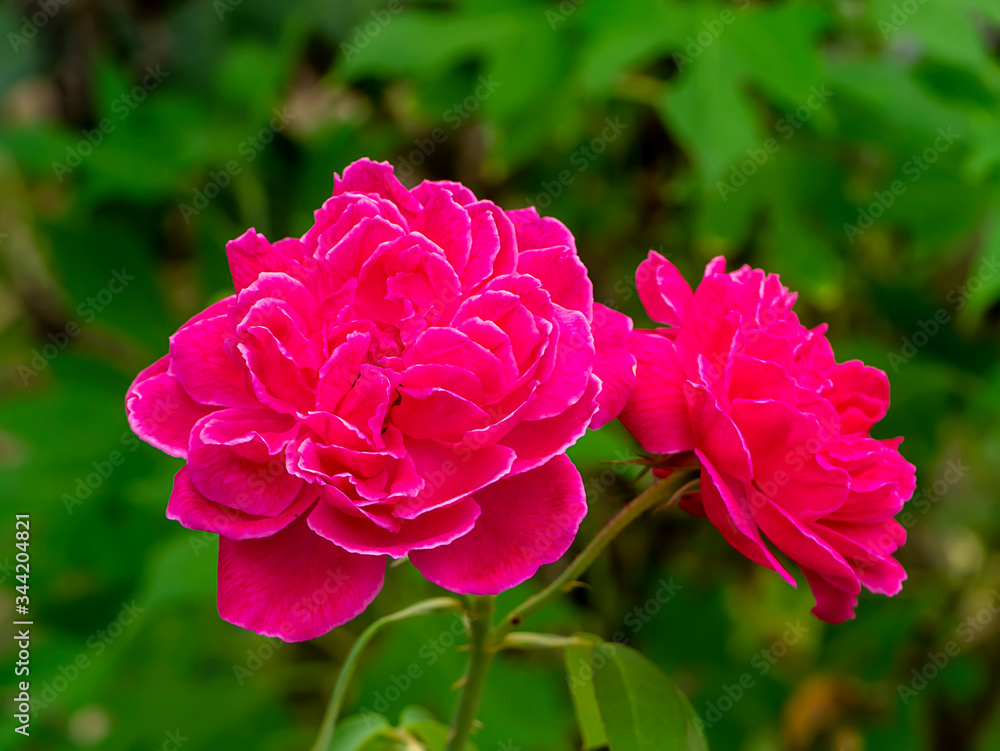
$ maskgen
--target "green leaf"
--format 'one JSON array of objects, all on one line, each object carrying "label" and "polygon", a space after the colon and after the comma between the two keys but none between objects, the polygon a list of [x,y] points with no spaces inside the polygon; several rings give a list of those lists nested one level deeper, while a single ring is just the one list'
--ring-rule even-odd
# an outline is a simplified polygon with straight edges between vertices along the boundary
[{"label": "green leaf", "polygon": [[[820,65],[815,40],[822,32],[826,23],[825,15],[815,9],[803,7],[781,7],[758,12],[744,12],[739,15],[725,34],[725,43],[731,44],[743,62],[748,76],[778,103],[793,108],[807,103],[813,88],[823,84],[826,79]],[[830,126],[830,112],[819,108],[815,114],[826,126]]]},{"label": "green leaf", "polygon": [[697,59],[688,62],[676,88],[669,91],[662,106],[665,120],[700,169],[702,178],[706,184],[712,184],[739,158],[746,159],[745,151],[757,145],[760,140],[752,104],[742,88],[736,61],[717,44],[708,47]]},{"label": "green leaf", "polygon": [[580,9],[579,18],[590,31],[588,43],[583,52],[580,73],[582,82],[588,91],[599,92],[610,90],[618,79],[627,74],[629,67],[645,64],[670,48],[683,49],[685,37],[692,29],[696,9],[685,5],[650,3],[646,0],[592,0]]},{"label": "green leaf", "polygon": [[384,716],[373,714],[365,714],[350,717],[341,722],[337,728],[330,747],[330,751],[359,751],[367,742],[389,726],[388,720]]},{"label": "green leaf", "polygon": [[611,751],[707,751],[707,745],[692,711],[680,693],[667,677],[651,662],[634,650],[620,645],[605,645],[611,649],[602,650],[603,661],[593,659],[593,679],[596,698],[605,727]]},{"label": "green leaf", "polygon": [[687,731],[685,751],[708,751],[708,744],[703,723],[687,697],[684,693],[675,687],[675,690],[683,705],[687,714]]},{"label": "green leaf", "polygon": [[398,729],[392,728],[383,728],[367,738],[364,741],[361,745],[357,747],[356,751],[409,751],[409,747],[413,744],[408,744],[406,739],[400,736]]},{"label": "green leaf", "polygon": [[[445,751],[450,729],[448,725],[433,719],[419,719],[396,728],[385,726],[373,728],[371,732],[359,739],[359,745],[342,748],[338,746],[332,747],[330,751],[414,751],[417,747],[429,751]],[[479,751],[473,744],[467,742],[466,751]],[[418,715],[426,714],[426,710],[415,708]]]},{"label": "green leaf", "polygon": [[[448,740],[449,727],[441,722],[433,721],[423,721],[408,725],[405,729],[418,738],[428,751],[444,751]],[[471,751],[472,747],[471,744],[466,744],[467,751]]]},{"label": "green leaf", "polygon": [[418,723],[430,721],[433,722],[437,720],[430,711],[420,706],[409,706],[401,710],[399,717],[399,726],[406,727]]},{"label": "green leaf", "polygon": [[600,713],[594,688],[592,665],[593,644],[566,647],[564,652],[567,675],[575,712],[583,741],[584,751],[601,748],[608,745],[607,735]]}]

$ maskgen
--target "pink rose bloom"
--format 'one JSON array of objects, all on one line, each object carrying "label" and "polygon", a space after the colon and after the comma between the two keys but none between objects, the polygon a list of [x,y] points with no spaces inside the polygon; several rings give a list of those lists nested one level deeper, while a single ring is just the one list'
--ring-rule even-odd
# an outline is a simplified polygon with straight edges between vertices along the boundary
[{"label": "pink rose bloom", "polygon": [[140,438],[187,463],[176,476],[166,515],[187,527],[219,534],[218,607],[223,619],[263,634],[294,641],[316,637],[362,613],[382,587],[387,558],[408,556],[428,580],[457,593],[495,594],[515,586],[566,553],[586,512],[582,480],[564,452],[586,431],[616,417],[631,387],[635,361],[625,348],[632,321],[593,302],[592,286],[569,231],[557,220],[540,217],[534,209],[505,212],[454,182],[425,182],[410,191],[397,181],[389,164],[362,160],[347,167],[306,235],[271,243],[252,229],[226,246],[236,293],[197,314],[171,337],[169,354],[138,375],[126,398],[130,423]]},{"label": "pink rose bloom", "polygon": [[772,568],[794,586],[796,582],[769,549],[764,537],[800,566],[816,597],[815,615],[833,623],[852,618],[861,587],[890,596],[898,592],[907,575],[892,555],[905,541],[905,531],[893,518],[915,491],[915,469],[897,452],[901,439],[879,441],[868,432],[885,414],[889,404],[889,382],[884,372],[855,360],[837,364],[823,325],[809,331],[791,310],[797,296],[781,285],[778,277],[746,266],[727,275],[723,257],[708,263],[703,281],[694,292],[670,261],[652,252],[637,274],[639,296],[652,319],[670,327],[632,332],[628,345],[638,361],[635,389],[620,419],[647,450],[660,454],[694,452],[701,464],[701,494],[681,505],[709,519],[732,546],[757,563]]}]

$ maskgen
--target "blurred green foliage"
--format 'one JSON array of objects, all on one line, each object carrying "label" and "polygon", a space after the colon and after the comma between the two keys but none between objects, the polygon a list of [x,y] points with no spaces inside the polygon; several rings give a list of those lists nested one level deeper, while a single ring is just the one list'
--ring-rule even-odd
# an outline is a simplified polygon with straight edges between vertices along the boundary
[{"label": "blurred green foliage", "polygon": [[[531,620],[532,629],[618,633],[672,675],[707,722],[711,747],[728,751],[1000,749],[1000,652],[987,602],[1000,581],[998,300],[1000,236],[1000,3],[995,0],[666,1],[640,0],[391,0],[384,2],[46,0],[0,6],[0,491],[8,517],[0,521],[4,623],[13,619],[13,513],[32,513],[33,691],[44,701],[25,749],[155,748],[214,749],[296,749],[310,744],[337,670],[355,635],[373,619],[434,592],[406,563],[390,570],[385,592],[361,619],[309,644],[279,645],[219,621],[214,606],[215,542],[163,518],[176,461],[134,440],[124,419],[123,394],[135,372],[166,352],[168,335],[187,317],[230,290],[223,245],[251,225],[273,238],[302,233],[332,186],[332,174],[360,156],[390,160],[406,181],[457,179],[509,209],[534,204],[574,230],[600,299],[647,325],[630,280],[649,247],[669,256],[693,281],[714,254],[768,268],[801,293],[798,312],[809,325],[827,320],[840,358],[860,357],[889,371],[895,403],[879,434],[906,436],[903,453],[918,466],[919,487],[901,557],[911,579],[896,599],[863,595],[857,621],[831,628],[810,618],[811,597],[740,558],[706,522],[674,512],[652,517],[623,536],[586,577],[590,586]],[[437,616],[400,627],[378,639],[349,698],[350,709],[383,712],[394,722],[407,704],[447,717],[462,666],[455,616]],[[572,703],[558,654],[527,653],[500,658],[487,685],[478,748],[578,749]],[[632,456],[636,448],[618,424],[587,437],[572,453],[587,479],[591,505],[584,540],[632,494],[632,475],[604,461]],[[962,651],[904,703],[899,690],[951,639]],[[681,591],[654,613],[647,603],[670,579]],[[0,748],[17,746],[8,704],[0,724]],[[13,674],[13,642],[0,641],[2,684]],[[808,629],[787,643],[788,622]]]}]

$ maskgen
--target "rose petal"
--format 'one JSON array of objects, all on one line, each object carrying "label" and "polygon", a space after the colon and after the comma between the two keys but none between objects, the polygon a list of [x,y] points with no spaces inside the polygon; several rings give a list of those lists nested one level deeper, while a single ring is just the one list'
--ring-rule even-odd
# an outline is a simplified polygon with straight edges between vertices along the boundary
[{"label": "rose petal", "polygon": [[168,372],[169,356],[165,356],[138,374],[126,394],[126,409],[130,426],[137,436],[151,445],[174,457],[187,458],[189,436],[196,422],[213,411],[214,407],[197,404],[183,389],[175,377]]},{"label": "rose petal", "polygon": [[455,503],[426,513],[414,519],[402,521],[397,531],[387,531],[359,513],[352,514],[321,502],[309,516],[309,527],[321,536],[350,552],[366,555],[389,555],[395,558],[402,558],[414,550],[434,548],[451,542],[471,530],[480,515],[480,508],[472,498],[466,498]]},{"label": "rose petal", "polygon": [[175,477],[173,488],[166,511],[166,518],[177,521],[185,528],[219,534],[232,540],[238,540],[268,537],[283,529],[309,509],[317,501],[318,491],[312,486],[305,486],[297,498],[276,516],[254,516],[230,507],[211,502],[200,493],[191,481],[186,468],[182,468]]},{"label": "rose petal", "polygon": [[234,284],[238,293],[255,282],[261,273],[270,272],[281,272],[296,277],[302,277],[305,273],[305,250],[297,239],[291,238],[272,244],[261,234],[250,228],[241,236],[227,243],[226,251]]},{"label": "rose petal", "polygon": [[182,387],[195,401],[206,405],[253,408],[259,404],[247,386],[246,373],[242,363],[233,360],[228,353],[227,343],[235,333],[226,314],[212,318],[199,320],[181,327],[170,339],[170,372],[175,376]]},{"label": "rose petal", "polygon": [[211,501],[257,516],[276,516],[287,508],[298,495],[302,485],[302,479],[287,473],[284,448],[295,438],[297,427],[292,418],[259,412],[229,409],[215,412],[201,420],[192,432],[189,452],[188,475],[198,491]]},{"label": "rose petal", "polygon": [[400,182],[394,175],[392,165],[387,162],[374,162],[364,157],[348,166],[344,171],[343,177],[334,174],[334,196],[349,192],[373,194],[389,200],[395,204],[408,222],[414,219],[421,208],[420,204]]},{"label": "rose petal", "polygon": [[542,286],[549,294],[553,302],[569,310],[581,311],[589,322],[593,316],[593,286],[588,276],[587,269],[572,248],[565,246],[554,247],[527,251],[521,250],[518,257],[517,268],[518,273],[529,276],[540,281]]},{"label": "rose petal", "polygon": [[521,253],[535,249],[549,248],[564,246],[570,249],[575,256],[576,252],[575,239],[566,227],[559,221],[551,217],[541,217],[534,206],[506,212],[516,231],[518,248]]},{"label": "rose petal", "polygon": [[620,416],[621,421],[647,451],[665,454],[680,453],[695,449],[695,440],[687,400],[684,393],[686,377],[678,359],[674,342],[656,332],[637,330],[628,339],[628,349],[636,358],[635,386]]},{"label": "rose petal", "polygon": [[632,331],[632,320],[627,316],[596,302],[593,308],[593,320],[592,324],[596,353],[594,373],[601,381],[602,387],[598,397],[599,410],[590,425],[591,429],[597,429],[609,422],[620,414],[632,393],[635,386],[637,359],[627,348],[627,343]]},{"label": "rose petal", "polygon": [[410,559],[427,579],[449,590],[466,594],[498,594],[526,581],[542,565],[555,562],[568,550],[587,511],[582,479],[570,460],[564,455],[559,455],[539,468],[495,483],[473,495],[483,512],[471,532],[444,546],[411,552]]},{"label": "rose petal", "polygon": [[672,326],[681,326],[687,317],[693,294],[690,286],[672,263],[656,251],[650,251],[647,259],[640,264],[636,277],[639,296],[649,316],[655,321]]},{"label": "rose petal", "polygon": [[708,518],[732,546],[752,561],[776,571],[792,586],[796,586],[795,579],[785,569],[770,551],[762,539],[754,515],[741,484],[727,479],[701,451],[695,451],[702,465],[701,482],[701,497],[704,510]]},{"label": "rose petal", "polygon": [[276,637],[288,642],[303,641],[319,637],[362,613],[382,589],[386,560],[379,556],[361,556],[350,553],[322,538],[310,529],[305,517],[300,517],[275,535],[260,539],[234,541],[220,536],[218,571],[218,607],[220,618],[265,636]]}]

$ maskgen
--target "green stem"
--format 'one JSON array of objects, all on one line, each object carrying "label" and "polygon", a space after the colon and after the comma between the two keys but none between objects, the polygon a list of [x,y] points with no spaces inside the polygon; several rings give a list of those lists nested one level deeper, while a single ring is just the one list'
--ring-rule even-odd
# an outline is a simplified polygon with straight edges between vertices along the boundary
[{"label": "green stem", "polygon": [[415,616],[458,611],[462,610],[462,604],[454,598],[441,597],[429,599],[415,604],[402,610],[379,619],[372,623],[356,640],[343,664],[330,699],[313,751],[328,751],[333,740],[335,725],[343,705],[348,687],[356,668],[363,649],[380,630],[388,624]]},{"label": "green stem", "polygon": [[660,504],[671,505],[691,489],[697,481],[690,472],[678,471],[647,489],[619,511],[598,533],[573,561],[566,570],[541,592],[529,598],[508,613],[494,630],[490,640],[494,643],[500,643],[509,632],[516,628],[527,618],[557,596],[568,590],[572,584],[594,561],[615,537],[628,525],[647,510]]},{"label": "green stem", "polygon": [[488,642],[490,635],[495,598],[491,595],[472,598],[471,608],[467,614],[469,621],[469,659],[458,704],[451,726],[446,751],[465,751],[475,720],[487,673],[495,653],[489,646]]}]

